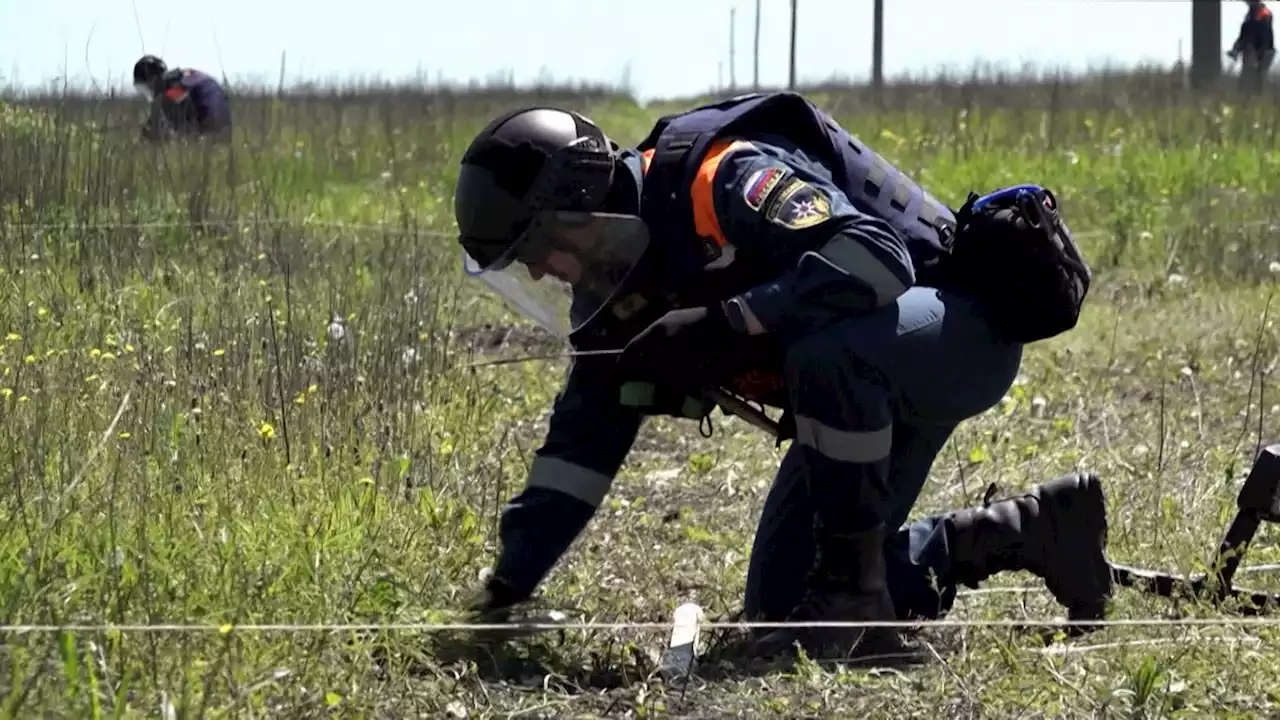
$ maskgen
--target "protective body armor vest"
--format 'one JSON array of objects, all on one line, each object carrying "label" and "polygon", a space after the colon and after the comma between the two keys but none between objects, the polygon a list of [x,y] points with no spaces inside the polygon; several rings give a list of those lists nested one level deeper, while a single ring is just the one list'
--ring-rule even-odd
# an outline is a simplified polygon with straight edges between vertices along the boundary
[{"label": "protective body armor vest", "polygon": [[[904,238],[916,269],[928,268],[948,252],[957,222],[953,211],[841,127],[829,115],[795,92],[747,94],[677,115],[663,116],[637,150],[654,150],[642,190],[641,213],[653,237],[696,238],[689,188],[712,142],[730,135],[772,134],[789,140],[832,172],[834,183],[860,211],[886,219]],[[704,265],[717,259],[720,250],[710,238],[698,242],[673,244],[689,246],[677,267],[695,263]]]},{"label": "protective body armor vest", "polygon": [[855,139],[824,112],[795,92],[745,94],[683,113],[661,117],[637,150],[650,156],[641,191],[640,214],[654,240],[635,272],[633,290],[620,293],[598,323],[577,333],[570,339],[579,351],[621,346],[626,339],[675,305],[696,305],[721,300],[776,275],[780,268],[733,267],[708,272],[725,251],[714,239],[697,236],[690,189],[703,160],[714,141],[729,136],[775,135],[787,139],[831,171],[834,183],[859,210],[887,220],[903,235],[920,283],[929,281],[929,270],[948,253],[957,222],[954,213],[872,150]]},{"label": "protective body armor vest", "polygon": [[[578,349],[615,345],[675,305],[695,305],[715,301],[776,275],[778,268],[715,268],[726,248],[696,232],[690,188],[712,143],[724,137],[771,135],[785,138],[832,173],[833,182],[860,211],[885,219],[903,236],[919,279],[927,282],[929,270],[949,253],[957,224],[954,213],[871,149],[860,143],[823,111],[796,93],[748,94],[658,120],[648,137],[635,148],[650,156],[641,192],[640,214],[655,241],[643,261],[637,288],[633,294],[621,293],[605,322],[579,337]],[[723,374],[714,380],[753,401],[782,406],[782,381],[771,361],[752,367],[770,354],[748,351],[727,353],[736,361],[716,364]],[[622,403],[663,414],[705,419],[716,404],[682,389],[664,390],[660,383],[632,382],[624,385]],[[660,291],[647,281],[662,278]]]}]

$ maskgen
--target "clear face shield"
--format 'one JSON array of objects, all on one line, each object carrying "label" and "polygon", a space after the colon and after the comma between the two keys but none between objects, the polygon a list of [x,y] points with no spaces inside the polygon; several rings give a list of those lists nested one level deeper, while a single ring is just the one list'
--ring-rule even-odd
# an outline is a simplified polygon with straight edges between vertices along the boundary
[{"label": "clear face shield", "polygon": [[[521,235],[497,257],[485,257],[482,248],[464,252],[463,265],[467,274],[483,281],[513,307],[549,331],[565,337],[585,326],[612,301],[648,249],[650,239],[647,226],[638,216],[598,212],[611,186],[615,159],[606,137],[596,134],[581,138],[552,156],[525,199],[493,192],[488,207],[471,209],[482,225],[484,215],[523,215],[531,209],[533,219]],[[487,184],[484,170],[470,170],[478,182]]]},{"label": "clear face shield", "polygon": [[152,89],[148,83],[136,82],[133,86],[135,90],[139,95],[139,96],[148,101],[152,100],[154,96]]},{"label": "clear face shield", "polygon": [[557,335],[566,336],[586,325],[612,300],[641,259],[649,245],[648,228],[638,216],[617,214],[567,211],[544,211],[537,216],[524,236],[495,262],[485,267],[464,251],[464,268],[468,275],[479,278],[523,314]]}]

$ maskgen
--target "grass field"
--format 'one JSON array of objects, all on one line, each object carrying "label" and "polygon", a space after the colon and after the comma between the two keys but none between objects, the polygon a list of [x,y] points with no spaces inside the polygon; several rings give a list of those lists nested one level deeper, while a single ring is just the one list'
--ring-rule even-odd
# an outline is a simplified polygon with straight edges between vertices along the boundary
[{"label": "grass field", "polygon": [[[793,672],[748,678],[714,666],[673,687],[651,676],[663,630],[565,630],[518,645],[500,662],[443,658],[441,634],[418,631],[243,631],[237,624],[427,623],[448,621],[493,556],[499,506],[521,486],[565,367],[546,360],[465,370],[467,362],[557,348],[462,277],[451,231],[454,165],[471,136],[497,109],[538,99],[585,110],[621,143],[638,142],[665,107],[643,107],[600,88],[566,88],[535,93],[368,90],[287,98],[239,97],[235,151],[138,146],[131,131],[143,110],[134,102],[30,98],[0,111],[0,623],[12,624],[202,624],[212,631],[10,632],[0,642],[0,712],[6,717],[735,717],[1264,717],[1280,712],[1274,628],[1231,626],[1114,627],[1048,647],[1018,628],[942,627],[920,631],[938,657],[919,669],[867,672],[802,665]],[[968,190],[1036,180],[1056,190],[1097,274],[1079,329],[1028,349],[1020,378],[1004,403],[961,427],[935,466],[919,514],[976,504],[991,481],[1007,493],[1079,468],[1099,472],[1107,486],[1113,560],[1186,572],[1202,570],[1258,447],[1280,437],[1280,393],[1272,381],[1279,356],[1272,295],[1280,278],[1280,156],[1274,107],[1224,94],[1190,97],[1174,76],[1152,72],[1069,83],[1015,80],[895,86],[875,104],[866,91],[818,88],[813,95],[852,131],[955,206]],[[544,603],[597,622],[667,622],[676,604],[695,599],[714,618],[737,610],[754,523],[782,451],[743,422],[717,418],[717,434],[704,440],[691,423],[651,422],[603,508],[542,589]],[[1061,611],[1036,578],[1012,573],[959,597],[952,619],[1054,618]],[[1218,617],[1218,613],[1119,589],[1112,616],[1119,619]],[[1264,528],[1247,562],[1280,561],[1273,534]],[[1266,573],[1249,573],[1247,585],[1279,589]]]}]

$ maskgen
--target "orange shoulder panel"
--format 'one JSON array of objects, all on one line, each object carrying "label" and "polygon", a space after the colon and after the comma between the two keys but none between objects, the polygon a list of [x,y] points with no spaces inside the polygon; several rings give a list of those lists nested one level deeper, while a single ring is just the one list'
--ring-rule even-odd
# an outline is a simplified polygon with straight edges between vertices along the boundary
[{"label": "orange shoulder panel", "polygon": [[165,92],[166,97],[172,101],[179,102],[187,96],[187,90],[180,86],[175,86],[167,89]]},{"label": "orange shoulder panel", "polygon": [[750,147],[748,142],[737,140],[720,140],[713,143],[704,158],[690,188],[690,193],[695,229],[699,236],[712,239],[718,246],[723,247],[728,244],[721,227],[714,203],[714,181],[722,160],[730,153],[739,149]]},{"label": "orange shoulder panel", "polygon": [[642,173],[647,173],[651,164],[655,152],[655,148],[641,152],[642,164]]}]

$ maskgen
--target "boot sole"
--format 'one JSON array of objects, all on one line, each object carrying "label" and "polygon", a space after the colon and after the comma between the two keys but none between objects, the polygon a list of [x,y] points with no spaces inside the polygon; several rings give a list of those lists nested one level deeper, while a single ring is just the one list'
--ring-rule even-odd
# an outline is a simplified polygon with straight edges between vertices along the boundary
[{"label": "boot sole", "polygon": [[[1053,548],[1045,548],[1060,555],[1062,563],[1079,567],[1078,581],[1088,585],[1071,589],[1051,587],[1051,591],[1068,610],[1068,620],[1103,620],[1113,587],[1111,568],[1106,556],[1108,525],[1106,517],[1106,502],[1100,478],[1093,473],[1076,473],[1042,486],[1039,500],[1042,508],[1050,514],[1058,536]],[[1080,548],[1100,545],[1100,552],[1081,556]],[[1067,634],[1077,634],[1094,628],[1072,626]]]}]

